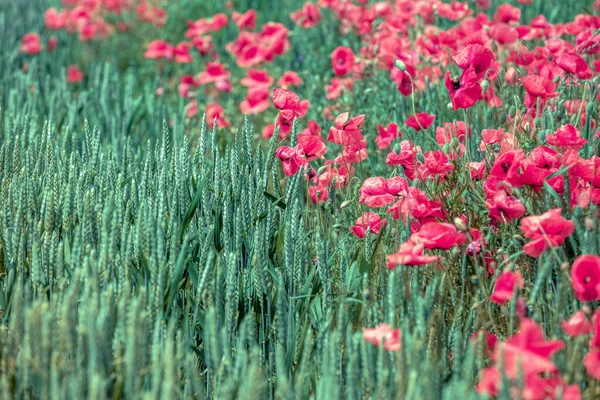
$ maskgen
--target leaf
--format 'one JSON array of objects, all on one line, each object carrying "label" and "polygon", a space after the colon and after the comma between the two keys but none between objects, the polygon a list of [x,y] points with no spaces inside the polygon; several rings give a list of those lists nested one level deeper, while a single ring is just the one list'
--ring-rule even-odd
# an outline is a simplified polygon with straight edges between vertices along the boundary
[{"label": "leaf", "polygon": [[272,202],[273,202],[273,205],[277,206],[282,209],[285,210],[287,207],[286,203],[283,201],[284,197],[279,198],[279,199],[274,196],[266,191],[263,191],[264,195]]}]

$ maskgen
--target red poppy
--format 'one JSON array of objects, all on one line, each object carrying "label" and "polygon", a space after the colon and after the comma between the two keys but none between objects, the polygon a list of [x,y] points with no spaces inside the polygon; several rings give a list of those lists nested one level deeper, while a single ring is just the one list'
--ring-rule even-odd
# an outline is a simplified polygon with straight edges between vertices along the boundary
[{"label": "red poppy", "polygon": [[185,110],[187,118],[192,118],[198,114],[199,110],[198,105],[196,100],[192,100],[186,105]]},{"label": "red poppy", "polygon": [[410,116],[405,122],[406,125],[412,128],[417,132],[418,132],[424,129],[428,129],[432,125],[436,118],[436,115],[431,115],[426,112],[421,112]]},{"label": "red poppy", "polygon": [[247,87],[264,86],[268,87],[272,85],[275,80],[269,75],[267,71],[255,69],[249,69],[247,72],[247,76],[241,79],[240,83],[244,86]]},{"label": "red poppy", "polygon": [[369,207],[378,208],[386,206],[390,204],[395,200],[395,196],[389,193],[386,180],[382,177],[370,177],[365,180],[359,191],[360,196],[359,203],[364,204]]},{"label": "red poppy", "polygon": [[506,304],[506,302],[513,300],[515,293],[515,288],[519,289],[523,289],[523,280],[519,271],[514,272],[508,271],[501,274],[497,279],[495,283],[494,290],[490,297],[491,301],[497,304],[502,305]]},{"label": "red poppy", "polygon": [[579,150],[589,142],[581,136],[580,131],[571,124],[567,124],[560,127],[554,134],[550,134],[546,135],[546,139],[550,145],[563,148],[570,148],[577,151]]},{"label": "red poppy", "polygon": [[488,196],[485,204],[489,211],[489,217],[496,221],[505,223],[520,217],[525,213],[525,208],[521,201],[510,195],[508,191],[500,189]]},{"label": "red poppy", "polygon": [[68,83],[71,83],[80,82],[83,80],[84,76],[83,74],[76,65],[72,65],[67,68],[67,75],[66,79]]},{"label": "red poppy", "polygon": [[418,244],[410,240],[400,246],[400,249],[395,253],[387,256],[387,267],[394,270],[398,265],[413,266],[418,266],[431,264],[438,261],[440,257],[434,256],[430,256],[423,254],[424,246],[422,243]]},{"label": "red poppy", "polygon": [[466,240],[466,233],[459,233],[453,224],[437,222],[430,222],[422,225],[418,232],[410,236],[410,240],[416,243],[421,244],[427,249],[438,249],[447,250],[457,245],[462,245]]},{"label": "red poppy", "polygon": [[354,83],[350,78],[343,78],[333,77],[330,84],[326,84],[325,87],[326,95],[326,99],[333,100],[341,96],[345,92],[353,89]]},{"label": "red poppy", "polygon": [[600,300],[600,256],[590,254],[578,257],[574,262],[571,268],[571,276],[573,289],[577,298],[583,302]]},{"label": "red poppy", "polygon": [[288,176],[292,176],[296,174],[300,169],[304,163],[297,153],[296,149],[288,146],[281,146],[276,151],[276,156],[282,163],[283,170],[284,174]]},{"label": "red poppy", "polygon": [[327,153],[328,149],[322,138],[320,136],[307,133],[301,133],[297,135],[298,143],[296,146],[296,150],[299,156],[307,163],[311,162],[319,158],[323,158],[326,153]]},{"label": "red poppy", "polygon": [[210,83],[215,83],[221,81],[225,81],[229,79],[230,73],[231,72],[227,71],[224,65],[217,62],[208,62],[205,67],[205,70],[197,75],[197,83],[200,85],[204,85]]},{"label": "red poppy", "polygon": [[507,4],[502,4],[498,6],[493,18],[495,22],[508,23],[508,24],[519,23],[521,16],[521,10],[513,5]]},{"label": "red poppy", "polygon": [[173,58],[174,54],[174,46],[163,40],[154,40],[147,44],[147,48],[144,53],[144,57],[150,59],[165,59],[169,60]]},{"label": "red poppy", "polygon": [[363,137],[361,128],[364,121],[365,115],[361,115],[351,118],[349,112],[347,112],[339,115],[335,120],[335,126],[330,128],[330,131],[326,141],[345,146],[361,141]]},{"label": "red poppy", "polygon": [[344,76],[351,72],[355,65],[355,55],[351,49],[343,46],[338,46],[331,54],[331,63],[335,74],[339,76]]},{"label": "red poppy", "polygon": [[230,127],[231,123],[227,120],[224,114],[224,109],[218,104],[215,103],[207,105],[206,110],[205,109],[206,119],[208,127],[212,129],[216,119],[217,128],[223,128]]},{"label": "red poppy", "polygon": [[447,155],[443,151],[437,150],[424,153],[424,160],[423,164],[420,164],[418,168],[419,174],[419,178],[424,179],[435,177],[442,179],[449,173],[454,170],[454,165],[450,161]]},{"label": "red poppy", "polygon": [[550,248],[560,246],[568,236],[574,232],[574,223],[562,217],[560,207],[549,211],[539,216],[530,216],[522,219],[520,227],[525,237],[532,240],[528,243],[524,245],[523,250],[529,255],[536,258],[540,256],[544,251]]},{"label": "red poppy", "polygon": [[275,88],[273,92],[273,100],[274,106],[282,112],[284,111],[288,111],[292,112],[294,116],[302,117],[306,113],[305,107],[297,94],[289,90],[280,88]]},{"label": "red poppy", "polygon": [[452,104],[454,110],[461,109],[467,109],[471,107],[483,98],[483,92],[480,84],[477,79],[474,69],[466,69],[460,78],[451,78],[450,72],[448,71],[445,76],[445,85],[449,92],[449,94]]},{"label": "red poppy", "polygon": [[262,112],[267,109],[270,105],[270,94],[269,89],[263,86],[257,86],[259,87],[249,88],[246,98],[241,102],[240,107],[242,113],[247,114],[256,114]]},{"label": "red poppy", "polygon": [[529,108],[534,107],[538,98],[540,101],[540,111],[543,109],[547,100],[559,95],[555,92],[556,88],[556,84],[548,78],[537,75],[529,75],[521,78],[521,81],[527,93],[525,97],[524,104]]},{"label": "red poppy", "polygon": [[256,29],[256,10],[251,9],[241,14],[236,11],[233,11],[232,18],[234,22],[240,30],[251,29]]},{"label": "red poppy", "polygon": [[189,43],[185,42],[181,42],[175,46],[173,50],[174,58],[175,62],[178,63],[191,63],[193,59],[189,51]]},{"label": "red poppy", "polygon": [[393,219],[398,219],[401,217],[405,220],[409,217],[418,219],[423,223],[431,221],[435,221],[435,218],[440,218],[444,217],[440,203],[434,200],[430,200],[418,187],[410,186],[406,194],[405,194],[388,209],[387,213],[392,215]]},{"label": "red poppy", "polygon": [[384,128],[382,125],[378,124],[378,135],[375,139],[376,145],[377,143],[378,148],[383,149],[387,148],[391,144],[394,139],[398,137],[402,137],[402,133],[398,129],[398,125],[395,123],[390,123]]},{"label": "red poppy", "polygon": [[321,21],[321,13],[319,8],[316,4],[312,3],[306,2],[301,9],[290,13],[290,17],[296,25],[300,26],[306,29],[311,28],[318,25]]},{"label": "red poppy", "polygon": [[586,355],[583,362],[587,372],[590,376],[597,380],[600,380],[600,349],[593,349]]},{"label": "red poppy", "polygon": [[366,212],[360,217],[355,221],[355,225],[350,228],[351,233],[361,239],[365,237],[368,230],[372,233],[377,235],[380,231],[386,224],[386,219],[382,220],[378,214],[371,212]]},{"label": "red poppy", "polygon": [[64,28],[66,23],[66,18],[67,16],[65,11],[59,11],[55,8],[50,8],[45,11],[44,16],[44,22],[47,29],[54,30],[59,30]]},{"label": "red poppy", "polygon": [[587,63],[581,56],[575,53],[565,53],[558,57],[554,60],[557,65],[561,67],[564,71],[570,74],[575,75],[580,79],[584,80],[592,78],[592,72]]},{"label": "red poppy", "polygon": [[386,350],[391,351],[396,351],[400,350],[401,346],[401,331],[398,329],[392,329],[388,324],[382,323],[375,328],[363,328],[363,337],[366,342],[370,342],[374,344],[379,347],[383,343]]},{"label": "red poppy", "polygon": [[[499,366],[503,366],[503,369],[509,379],[517,379],[520,372],[525,376],[547,372],[552,372],[556,370],[556,367],[550,359],[552,355],[564,347],[564,342],[557,340],[546,341],[542,329],[532,320],[525,318],[521,322],[520,330],[504,343],[500,343],[496,346],[493,359]],[[503,365],[499,364],[503,359]]]},{"label": "red poppy", "polygon": [[452,60],[464,71],[471,68],[474,72],[477,80],[480,80],[484,78],[487,72],[492,66],[495,61],[495,56],[493,52],[485,47],[477,44],[469,44],[462,51],[452,57]]},{"label": "red poppy", "polygon": [[288,89],[289,87],[301,85],[303,81],[299,75],[299,74],[293,71],[286,71],[277,82],[277,85],[285,89]]},{"label": "red poppy", "polygon": [[48,40],[48,51],[52,52],[56,50],[58,44],[58,40],[55,36],[51,36]]},{"label": "red poppy", "polygon": [[563,330],[568,335],[574,337],[585,335],[593,331],[592,323],[588,320],[583,311],[578,311],[566,321],[562,322],[561,326]]},{"label": "red poppy", "polygon": [[30,55],[34,55],[40,53],[44,46],[41,44],[40,37],[37,33],[28,33],[23,36],[21,45],[19,47],[19,52],[26,53]]}]

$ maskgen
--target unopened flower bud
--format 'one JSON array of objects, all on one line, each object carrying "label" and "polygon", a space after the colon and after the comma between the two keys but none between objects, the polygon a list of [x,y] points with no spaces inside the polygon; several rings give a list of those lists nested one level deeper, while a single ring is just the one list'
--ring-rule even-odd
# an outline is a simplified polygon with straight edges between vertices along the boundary
[{"label": "unopened flower bud", "polygon": [[452,102],[448,103],[447,106],[448,110],[453,111],[454,111],[454,108]]},{"label": "unopened flower bud", "polygon": [[506,112],[502,112],[499,117],[499,121],[500,125],[503,125],[507,120],[507,114]]},{"label": "unopened flower bud", "polygon": [[398,59],[396,59],[394,65],[395,63],[396,69],[397,67],[400,71],[405,72],[406,70],[406,66],[404,62]]},{"label": "unopened flower bud", "polygon": [[485,79],[480,83],[480,84],[482,91],[484,94],[488,91],[489,87],[489,81]]},{"label": "unopened flower bud", "polygon": [[588,217],[586,217],[584,221],[585,229],[591,231],[595,229],[595,225],[594,220]]},{"label": "unopened flower bud", "polygon": [[398,154],[401,152],[401,147],[400,143],[396,143],[394,146],[394,151],[397,155]]},{"label": "unopened flower bud", "polygon": [[581,310],[588,318],[592,316],[593,311],[589,305],[586,304],[582,306]]},{"label": "unopened flower bud", "polygon": [[422,163],[424,163],[424,157],[422,153],[418,153],[416,156],[417,160]]},{"label": "unopened flower bud", "polygon": [[511,106],[509,109],[509,116],[512,118],[514,118],[516,114],[516,108],[515,106]]},{"label": "unopened flower bud", "polygon": [[468,229],[467,225],[465,223],[462,219],[457,217],[458,218],[454,218],[454,221],[453,221],[456,228],[461,232],[466,232]]},{"label": "unopened flower bud", "polygon": [[346,200],[341,204],[340,208],[343,209],[348,207],[352,202],[352,200]]},{"label": "unopened flower bud", "polygon": [[560,268],[561,270],[567,272],[565,271],[569,271],[570,267],[569,263],[567,262],[565,262],[561,264]]}]

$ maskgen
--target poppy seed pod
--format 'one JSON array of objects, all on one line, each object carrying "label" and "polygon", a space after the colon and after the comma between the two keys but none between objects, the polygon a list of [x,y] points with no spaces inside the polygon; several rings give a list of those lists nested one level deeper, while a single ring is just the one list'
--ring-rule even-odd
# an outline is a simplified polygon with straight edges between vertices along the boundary
[{"label": "poppy seed pod", "polygon": [[506,112],[502,112],[499,117],[499,124],[502,125],[507,122],[507,114]]}]

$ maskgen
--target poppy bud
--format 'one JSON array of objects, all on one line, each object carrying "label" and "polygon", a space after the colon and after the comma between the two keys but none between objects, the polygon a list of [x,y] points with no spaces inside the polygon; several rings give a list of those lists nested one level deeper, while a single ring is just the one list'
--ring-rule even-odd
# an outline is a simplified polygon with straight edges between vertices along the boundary
[{"label": "poppy bud", "polygon": [[484,79],[480,84],[482,91],[484,94],[488,91],[489,87],[489,83],[488,80]]},{"label": "poppy bud", "polygon": [[558,83],[559,82],[561,78],[560,75],[558,75],[554,77],[553,81],[554,83]]},{"label": "poppy bud", "polygon": [[394,146],[394,151],[397,155],[398,154],[401,152],[401,147],[400,143],[396,143]]},{"label": "poppy bud", "polygon": [[506,112],[502,112],[499,117],[499,121],[500,125],[502,125],[506,122],[507,118],[507,114]]},{"label": "poppy bud", "polygon": [[592,311],[591,307],[586,304],[587,305],[583,305],[581,310],[582,310],[584,314],[588,317],[591,317],[592,315]]},{"label": "poppy bud", "polygon": [[348,207],[352,202],[351,200],[346,200],[341,204],[340,208],[343,209]]},{"label": "poppy bud", "polygon": [[448,110],[453,111],[454,109],[453,105],[451,102],[447,104],[447,106]]},{"label": "poppy bud", "polygon": [[466,232],[468,229],[468,228],[465,223],[462,219],[457,217],[458,218],[454,218],[454,224],[457,229],[462,232]]},{"label": "poppy bud", "polygon": [[395,63],[396,69],[397,67],[400,71],[405,72],[406,70],[406,66],[404,62],[398,59],[396,59],[394,65]]},{"label": "poppy bud", "polygon": [[587,115],[589,115],[593,112],[593,108],[594,104],[593,102],[589,102],[586,107],[586,111]]},{"label": "poppy bud", "polygon": [[514,118],[516,114],[516,108],[515,106],[511,106],[509,110],[509,116],[512,118]]},{"label": "poppy bud", "polygon": [[586,217],[584,223],[586,229],[590,231],[594,230],[595,226],[594,220],[588,217]]},{"label": "poppy bud", "polygon": [[424,157],[422,153],[418,153],[416,157],[419,162],[424,163]]},{"label": "poppy bud", "polygon": [[570,267],[569,263],[567,262],[565,262],[561,264],[560,269],[563,271],[569,271]]},{"label": "poppy bud", "polygon": [[540,130],[538,134],[538,140],[542,143],[546,141],[546,137],[547,131],[545,130]]},{"label": "poppy bud", "polygon": [[450,145],[451,149],[457,151],[455,150],[459,150],[459,142],[458,138],[454,137],[451,140]]},{"label": "poppy bud", "polygon": [[444,144],[442,148],[442,150],[443,152],[448,154],[450,150],[450,145],[448,144]]}]

